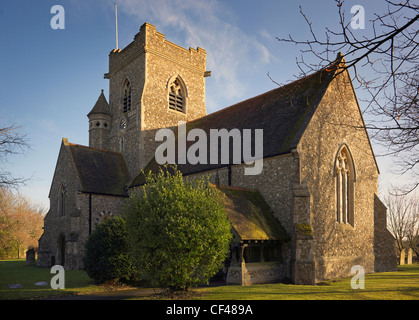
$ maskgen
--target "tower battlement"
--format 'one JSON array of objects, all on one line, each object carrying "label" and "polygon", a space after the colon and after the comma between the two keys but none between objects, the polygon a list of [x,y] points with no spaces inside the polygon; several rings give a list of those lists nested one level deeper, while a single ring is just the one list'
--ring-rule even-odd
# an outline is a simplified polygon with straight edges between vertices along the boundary
[{"label": "tower battlement", "polygon": [[200,47],[186,49],[166,39],[163,33],[157,32],[155,26],[145,22],[130,44],[121,50],[116,48],[109,53],[109,72],[105,74],[105,78],[109,80],[109,102],[106,115],[90,114],[90,138],[91,146],[99,145],[113,151],[121,152],[129,170],[130,175],[134,175],[151,160],[158,145],[154,138],[156,130],[178,126],[178,121],[191,121],[206,115],[205,98],[205,79],[209,74],[206,70],[206,51]]},{"label": "tower battlement", "polygon": [[123,49],[115,49],[110,52],[109,57],[109,73],[105,74],[105,78],[108,80],[112,73],[116,72],[138,57],[146,53],[158,55],[173,62],[182,64],[182,66],[200,74],[203,74],[206,70],[206,50],[199,47],[187,49],[166,39],[164,34],[157,31],[154,25],[145,22],[141,27],[139,32],[135,36],[133,41]]}]

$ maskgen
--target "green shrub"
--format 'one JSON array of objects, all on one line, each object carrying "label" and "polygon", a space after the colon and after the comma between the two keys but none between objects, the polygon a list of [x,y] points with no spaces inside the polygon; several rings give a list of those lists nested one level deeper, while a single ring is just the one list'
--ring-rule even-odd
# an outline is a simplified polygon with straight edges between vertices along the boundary
[{"label": "green shrub", "polygon": [[128,235],[136,265],[142,277],[149,281],[155,286],[164,287],[174,291],[186,290],[193,286],[206,283],[221,267],[228,253],[231,236],[230,227],[225,210],[220,200],[221,196],[217,190],[209,184],[207,180],[201,179],[188,183],[184,181],[180,172],[175,169],[172,175],[166,168],[157,174],[149,174],[145,176],[146,184],[138,189],[130,198],[129,203],[125,209]]},{"label": "green shrub", "polygon": [[100,224],[96,228],[89,237],[85,245],[84,268],[89,276],[98,283],[103,283],[112,280],[118,280],[125,281],[134,280],[136,273],[132,257],[127,239],[127,233],[124,220],[120,217],[115,217],[106,219]]}]

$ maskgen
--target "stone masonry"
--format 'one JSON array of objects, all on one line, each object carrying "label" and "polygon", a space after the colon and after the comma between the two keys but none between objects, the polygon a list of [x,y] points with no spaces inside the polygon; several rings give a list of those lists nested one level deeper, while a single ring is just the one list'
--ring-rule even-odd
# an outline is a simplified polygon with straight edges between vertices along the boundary
[{"label": "stone masonry", "polygon": [[[82,269],[85,240],[105,216],[120,215],[131,189],[141,184],[139,169],[158,167],[154,158],[155,149],[162,143],[155,140],[156,131],[162,128],[176,129],[179,121],[184,121],[192,128],[217,129],[264,129],[263,171],[257,175],[244,175],[245,163],[214,165],[179,166],[187,180],[208,175],[211,182],[220,187],[238,188],[242,192],[252,190],[261,196],[267,204],[246,203],[246,208],[266,213],[267,207],[288,236],[280,239],[268,233],[269,226],[261,224],[260,230],[269,234],[264,238],[246,238],[238,232],[231,247],[229,282],[245,284],[288,281],[298,284],[314,284],[323,280],[350,276],[351,266],[361,265],[367,273],[397,270],[393,238],[386,228],[386,209],[377,196],[377,188],[379,171],[354,90],[347,71],[339,72],[345,64],[344,57],[338,56],[334,65],[288,85],[242,102],[207,116],[205,100],[206,53],[203,49],[183,48],[169,41],[150,24],[145,23],[129,45],[122,50],[113,50],[109,55],[109,71],[104,75],[109,81],[109,100],[101,93],[97,102],[89,114],[89,147],[69,143],[66,138],[62,141],[50,192],[50,210],[45,218],[44,233],[39,241],[38,265],[45,267],[60,263],[67,269]],[[175,97],[177,105],[173,108]]]}]

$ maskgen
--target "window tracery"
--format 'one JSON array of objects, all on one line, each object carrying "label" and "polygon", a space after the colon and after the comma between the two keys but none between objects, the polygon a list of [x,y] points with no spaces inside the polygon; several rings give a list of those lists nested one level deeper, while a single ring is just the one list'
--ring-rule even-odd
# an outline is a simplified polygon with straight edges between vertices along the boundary
[{"label": "window tracery", "polygon": [[336,158],[335,170],[336,176],[336,218],[337,222],[342,223],[353,224],[354,182],[354,168],[350,154],[346,146],[345,146],[340,149]]},{"label": "window tracery", "polygon": [[186,97],[185,90],[186,92],[184,85],[182,81],[178,76],[174,81],[169,84],[169,108],[173,110],[185,113],[185,107]]}]

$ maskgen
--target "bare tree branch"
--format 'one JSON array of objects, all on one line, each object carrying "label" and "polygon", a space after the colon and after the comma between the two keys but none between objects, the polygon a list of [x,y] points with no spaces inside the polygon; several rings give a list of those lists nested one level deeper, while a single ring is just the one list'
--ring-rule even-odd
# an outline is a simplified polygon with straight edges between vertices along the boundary
[{"label": "bare tree branch", "polygon": [[419,5],[410,0],[404,0],[398,3],[387,0],[382,2],[387,4],[386,11],[374,14],[374,18],[370,22],[370,36],[360,36],[366,34],[352,29],[351,22],[346,19],[343,0],[335,0],[337,6],[338,30],[333,30],[326,28],[325,36],[321,37],[315,30],[312,23],[300,6],[300,12],[309,29],[310,39],[301,41],[294,39],[291,34],[286,38],[276,38],[283,43],[290,43],[301,47],[301,57],[297,62],[302,77],[326,67],[333,63],[338,52],[343,52],[346,60],[346,67],[341,69],[338,73],[348,70],[352,73],[354,86],[368,92],[369,98],[360,101],[365,102],[364,114],[371,115],[371,120],[365,126],[374,140],[387,148],[387,155],[397,155],[401,174],[408,172],[413,176],[413,182],[405,190],[410,191],[418,188],[419,174],[419,73]]},{"label": "bare tree branch", "polygon": [[[0,163],[5,164],[11,156],[21,154],[25,152],[29,148],[28,141],[26,135],[23,135],[18,132],[20,128],[14,125],[10,125],[12,126],[0,127]],[[3,164],[0,168],[0,187],[9,187],[16,188],[20,185],[24,184],[28,179],[20,177],[16,177],[10,172],[5,169]]]}]

